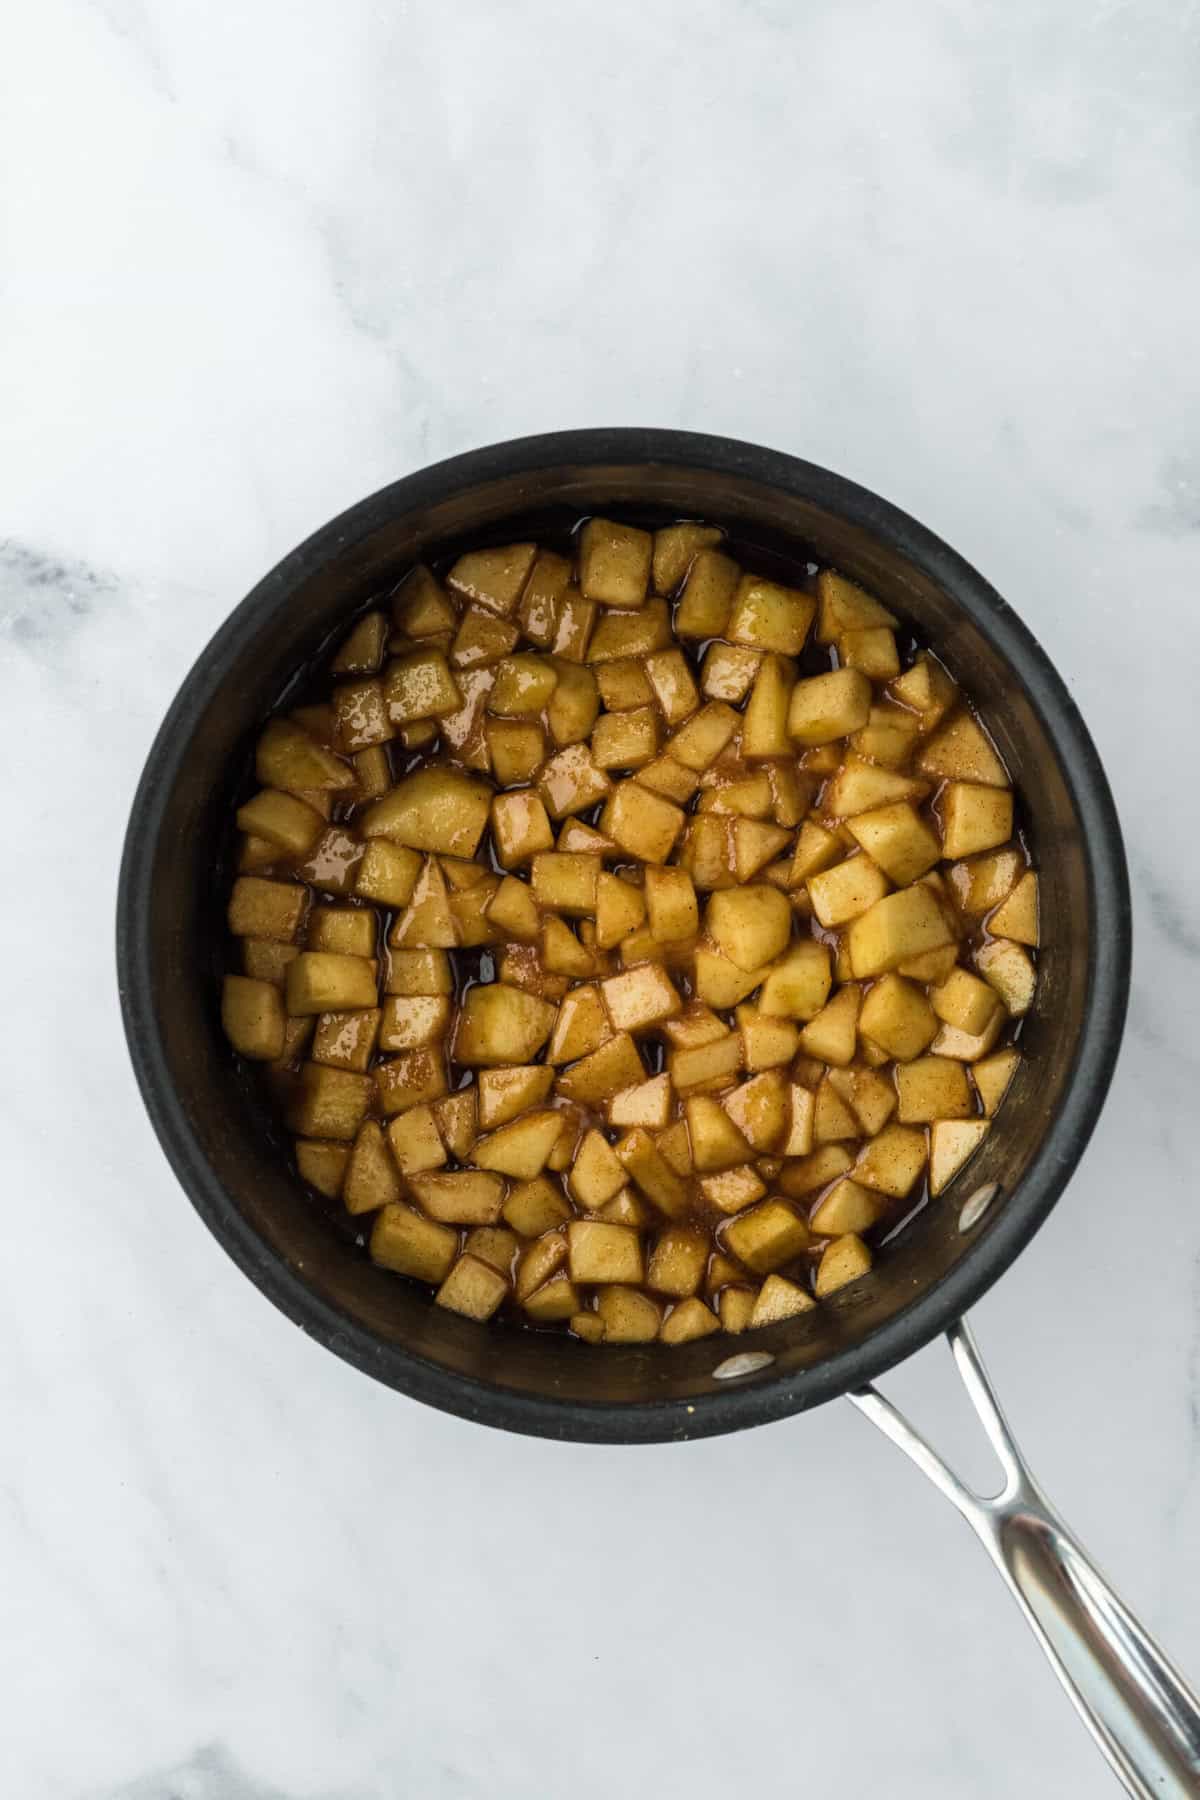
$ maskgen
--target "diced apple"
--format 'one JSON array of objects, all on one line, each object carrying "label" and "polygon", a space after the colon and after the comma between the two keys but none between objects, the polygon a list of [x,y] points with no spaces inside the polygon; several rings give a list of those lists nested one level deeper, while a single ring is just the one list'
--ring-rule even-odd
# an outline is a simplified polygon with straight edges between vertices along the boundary
[{"label": "diced apple", "polygon": [[816,1145],[851,1140],[861,1136],[861,1127],[856,1114],[827,1076],[819,1085],[815,1095],[813,1140]]},{"label": "diced apple", "polygon": [[597,886],[600,867],[596,856],[584,854],[570,855],[548,850],[533,856],[531,871],[531,884],[534,897],[540,906],[574,917],[594,916],[597,900]]},{"label": "diced apple", "polygon": [[430,1172],[443,1167],[447,1160],[447,1154],[432,1109],[426,1104],[411,1109],[391,1120],[387,1134],[392,1156],[401,1173],[407,1177]]},{"label": "diced apple", "polygon": [[785,1194],[792,1198],[801,1198],[819,1190],[849,1171],[854,1160],[841,1143],[831,1143],[822,1146],[799,1160],[786,1162],[779,1178],[779,1186]]},{"label": "diced apple", "polygon": [[601,991],[613,1026],[618,1032],[640,1030],[669,1018],[681,1010],[682,1003],[672,981],[659,964],[644,963],[621,974],[613,976],[601,982]]},{"label": "diced apple", "polygon": [[845,631],[838,641],[840,660],[843,666],[860,670],[872,679],[884,681],[900,673],[900,664],[894,633],[888,627],[876,626]]},{"label": "diced apple", "polygon": [[629,779],[616,785],[607,800],[600,821],[600,829],[632,857],[647,863],[665,863],[684,823],[684,816],[680,808]]},{"label": "diced apple", "polygon": [[537,555],[518,605],[517,616],[521,631],[525,637],[542,648],[550,648],[554,642],[561,607],[568,592],[572,571],[571,560],[548,550],[540,550]]},{"label": "diced apple", "polygon": [[752,685],[742,724],[741,747],[742,755],[747,761],[794,756],[794,745],[789,734],[790,708],[794,689],[792,666],[775,654],[764,657]]},{"label": "diced apple", "polygon": [[987,1054],[993,1047],[1007,1017],[1004,1007],[998,1006],[984,1030],[978,1034],[968,1034],[957,1028],[946,1024],[942,1025],[930,1048],[933,1055],[952,1059],[966,1063],[973,1063]]},{"label": "diced apple", "polygon": [[360,825],[365,838],[383,837],[415,849],[473,859],[488,818],[492,795],[486,785],[451,768],[429,767],[407,776],[388,794],[368,807]]},{"label": "diced apple", "polygon": [[532,1112],[477,1140],[472,1151],[472,1160],[478,1167],[521,1180],[531,1180],[541,1173],[559,1134],[561,1121],[556,1111]]},{"label": "diced apple", "polygon": [[555,1022],[556,1008],[542,999],[502,982],[470,988],[461,1006],[453,1050],[454,1061],[467,1066],[499,1066],[530,1062],[549,1036]]},{"label": "diced apple", "polygon": [[372,1082],[369,1076],[306,1062],[301,1068],[288,1110],[288,1126],[297,1136],[347,1141],[356,1137],[371,1098]]},{"label": "diced apple", "polygon": [[806,1249],[810,1241],[809,1228],[783,1200],[771,1199],[748,1211],[739,1214],[724,1227],[724,1241],[737,1259],[758,1274],[766,1275],[792,1261]]},{"label": "diced apple", "polygon": [[425,948],[408,950],[392,950],[387,960],[384,985],[386,993],[406,996],[420,994],[451,994],[453,987],[449,961],[443,950]]},{"label": "diced apple", "polygon": [[828,818],[849,819],[865,812],[882,810],[900,802],[923,799],[929,785],[850,753],[844,759],[822,795],[821,809]]},{"label": "diced apple", "polygon": [[379,1046],[382,1051],[391,1052],[427,1046],[437,1042],[445,1036],[450,1025],[451,1003],[448,996],[415,995],[411,996],[389,996],[384,1001],[379,1029]]},{"label": "diced apple", "polygon": [[731,1083],[741,1065],[742,1051],[740,1039],[734,1033],[724,1032],[719,1038],[702,1043],[674,1048],[668,1053],[668,1071],[673,1085],[680,1092],[718,1091]]},{"label": "diced apple", "polygon": [[645,1071],[633,1040],[627,1033],[618,1033],[592,1052],[575,1063],[557,1078],[557,1091],[565,1098],[583,1106],[596,1106],[618,1092],[643,1080]]},{"label": "diced apple", "polygon": [[785,956],[767,972],[759,1000],[759,1009],[765,1016],[790,1018],[807,1021],[815,1017],[826,1003],[832,983],[832,971],[828,947],[814,939],[801,939],[791,945]]},{"label": "diced apple", "polygon": [[504,617],[512,613],[533,567],[538,548],[533,543],[517,543],[499,547],[472,551],[458,558],[447,576],[447,584],[451,591],[471,603],[482,606]]},{"label": "diced apple", "polygon": [[817,1205],[810,1217],[811,1230],[819,1236],[837,1237],[850,1233],[861,1234],[874,1226],[883,1215],[885,1203],[876,1192],[847,1177],[836,1183]]},{"label": "diced apple", "polygon": [[598,991],[593,985],[575,987],[567,994],[558,1013],[546,1055],[548,1064],[558,1065],[576,1061],[599,1049],[613,1034]]},{"label": "diced apple", "polygon": [[940,796],[943,840],[941,853],[950,858],[959,858],[991,849],[1004,843],[1011,837],[1013,825],[1013,798],[1009,789],[958,781],[948,781]]},{"label": "diced apple", "polygon": [[841,926],[865,912],[889,891],[888,877],[868,855],[859,853],[818,874],[809,877],[806,884],[816,918],[828,929]]},{"label": "diced apple", "polygon": [[815,1288],[818,1298],[825,1298],[869,1272],[872,1266],[872,1255],[866,1244],[854,1233],[831,1240],[822,1256],[815,1278]]},{"label": "diced apple", "polygon": [[648,1260],[646,1275],[648,1286],[672,1298],[683,1299],[696,1293],[703,1279],[708,1257],[708,1243],[704,1234],[694,1228],[683,1226],[669,1226],[657,1235]]},{"label": "diced apple", "polygon": [[375,1067],[374,1077],[380,1110],[388,1117],[424,1103],[440,1099],[446,1094],[447,1088],[441,1046],[436,1049],[418,1048],[402,1052]]},{"label": "diced apple", "polygon": [[464,1254],[457,1261],[435,1295],[435,1304],[474,1320],[482,1321],[492,1316],[509,1293],[509,1284],[506,1277],[488,1263],[472,1255]]},{"label": "diced apple", "polygon": [[503,1204],[502,1215],[508,1226],[522,1237],[535,1238],[558,1227],[571,1217],[571,1208],[553,1178],[542,1175],[531,1180],[515,1184]]},{"label": "diced apple", "polygon": [[596,602],[585,598],[574,586],[568,586],[558,605],[551,649],[559,659],[577,664],[582,663],[589,652],[599,610]]},{"label": "diced apple", "polygon": [[817,575],[817,595],[819,610],[817,641],[824,644],[834,644],[848,631],[882,627],[894,627],[898,621],[882,604],[857,584],[830,569],[823,569]]},{"label": "diced apple", "polygon": [[1007,939],[1036,948],[1039,943],[1039,919],[1038,876],[1030,869],[1020,879],[1010,895],[1000,906],[988,921],[988,929],[994,937]]},{"label": "diced apple", "polygon": [[766,1191],[765,1185],[751,1165],[745,1164],[702,1177],[699,1185],[707,1201],[726,1214],[736,1213],[761,1198]]},{"label": "diced apple", "polygon": [[720,529],[693,522],[682,522],[657,530],[654,535],[652,578],[654,590],[659,595],[672,596],[683,580],[693,560],[698,553],[719,543],[722,535]]},{"label": "diced apple", "polygon": [[997,939],[977,949],[974,958],[976,966],[994,989],[1011,1016],[1023,1016],[1032,1005],[1036,987],[1036,969],[1026,949],[1018,943],[1001,939]]},{"label": "diced apple", "polygon": [[932,731],[957,699],[957,687],[940,663],[927,652],[923,650],[909,670],[892,681],[891,690],[896,699],[919,714],[919,729],[923,734]]},{"label": "diced apple", "polygon": [[669,647],[673,641],[669,612],[666,601],[659,599],[650,599],[639,609],[631,611],[610,611],[600,618],[592,634],[587,653],[589,663],[594,665],[620,658],[643,658]]},{"label": "diced apple", "polygon": [[848,828],[861,847],[897,886],[905,886],[922,876],[938,862],[943,852],[936,835],[907,801],[899,801],[882,807],[861,812],[849,819]]},{"label": "diced apple", "polygon": [[650,578],[653,544],[652,534],[631,526],[600,518],[591,518],[584,524],[579,537],[580,586],[585,596],[609,607],[624,608],[640,607],[645,600]]},{"label": "diced apple", "polygon": [[375,1263],[392,1271],[431,1283],[441,1283],[449,1272],[458,1251],[458,1232],[423,1217],[405,1205],[392,1204],[384,1207],[374,1220],[370,1242],[370,1255]]},{"label": "diced apple", "polygon": [[940,1120],[932,1125],[930,1135],[930,1191],[935,1197],[943,1192],[984,1140],[990,1128],[990,1120],[986,1119]]},{"label": "diced apple", "polygon": [[790,1113],[790,1094],[783,1075],[779,1070],[768,1070],[755,1075],[723,1097],[722,1104],[737,1129],[756,1152],[763,1154],[778,1148],[788,1128]]},{"label": "diced apple", "polygon": [[970,1035],[977,1035],[985,1030],[999,1004],[998,996],[989,984],[961,967],[956,967],[945,981],[932,989],[929,996],[932,1007],[938,1018]]},{"label": "diced apple", "polygon": [[732,609],[735,591],[741,576],[741,570],[733,560],[716,549],[704,549],[694,556],[676,610],[675,629],[679,637],[702,639],[723,636]]},{"label": "diced apple", "polygon": [[481,608],[468,607],[463,614],[451,647],[449,661],[453,669],[462,670],[497,663],[515,649],[519,634],[515,625]]},{"label": "diced apple", "polygon": [[859,729],[867,723],[871,706],[872,690],[869,678],[857,669],[839,669],[797,682],[791,694],[787,725],[789,736],[801,744],[817,746],[829,743]]},{"label": "diced apple", "polygon": [[604,1343],[637,1343],[653,1341],[659,1334],[661,1312],[656,1302],[636,1288],[612,1284],[601,1289],[596,1300],[596,1313],[602,1325]]},{"label": "diced apple", "polygon": [[223,1029],[231,1044],[241,1055],[254,1060],[272,1061],[283,1055],[286,1021],[282,996],[278,987],[269,981],[251,979],[235,975],[226,975],[223,983],[221,1012]]},{"label": "diced apple", "polygon": [[828,1064],[844,1066],[852,1061],[855,1053],[861,992],[855,984],[849,984],[839,988],[822,1010],[806,1024],[800,1034],[800,1046],[806,1054]]},{"label": "diced apple", "polygon": [[993,1115],[1003,1099],[1020,1063],[1020,1054],[1014,1050],[1004,1050],[975,1062],[971,1074],[987,1116]]},{"label": "diced apple", "polygon": [[785,948],[791,935],[791,910],[784,895],[769,885],[760,884],[715,892],[708,901],[705,918],[706,928],[720,952],[743,971],[755,970],[778,957]]},{"label": "diced apple", "polygon": [[696,772],[709,768],[722,753],[741,724],[740,716],[730,707],[720,701],[710,701],[677,730],[667,743],[667,751],[675,761]]},{"label": "diced apple", "polygon": [[641,1127],[654,1131],[666,1127],[670,1116],[672,1089],[669,1075],[664,1073],[617,1093],[609,1102],[607,1110],[608,1121],[611,1126],[623,1129]]},{"label": "diced apple", "polygon": [[952,865],[948,872],[949,883],[957,904],[962,911],[972,916],[989,912],[1007,898],[1017,884],[1025,865],[1019,850],[1004,849]]},{"label": "diced apple", "polygon": [[687,1201],[687,1189],[680,1177],[665,1159],[648,1131],[642,1128],[634,1128],[620,1139],[615,1148],[617,1157],[629,1178],[660,1212],[672,1217],[683,1211]]},{"label": "diced apple", "polygon": [[546,753],[545,734],[540,722],[532,720],[490,718],[485,721],[484,731],[493,774],[500,786],[505,787],[531,782],[544,761]]},{"label": "diced apple", "polygon": [[1008,787],[1008,777],[1003,764],[982,727],[972,714],[963,707],[925,741],[917,756],[917,768],[924,774],[937,778],[1004,788]]},{"label": "diced apple", "polygon": [[478,1123],[481,1130],[490,1131],[514,1119],[532,1107],[540,1106],[548,1094],[553,1081],[553,1070],[543,1065],[519,1065],[506,1068],[485,1069],[478,1078]]},{"label": "diced apple", "polygon": [[902,1123],[922,1123],[940,1119],[961,1119],[970,1117],[974,1111],[971,1089],[964,1069],[961,1063],[931,1054],[897,1066],[896,1082],[899,1099],[899,1117]]},{"label": "diced apple", "polygon": [[929,887],[918,884],[883,897],[849,926],[849,951],[855,979],[867,979],[894,969],[904,960],[953,942],[953,931],[944,911]]},{"label": "diced apple", "polygon": [[258,741],[255,766],[257,779],[264,787],[302,795],[307,790],[336,791],[354,786],[354,774],[342,759],[315,741],[311,734],[289,720],[277,718],[269,722]]},{"label": "diced apple", "polygon": [[502,936],[524,942],[530,942],[538,937],[541,927],[541,915],[528,884],[510,874],[501,881],[487,907],[487,918]]},{"label": "diced apple", "polygon": [[460,935],[443,874],[437,862],[431,857],[425,861],[408,905],[393,925],[389,937],[389,944],[396,949],[422,947],[443,950],[458,946]]},{"label": "diced apple", "polygon": [[739,1165],[749,1160],[752,1154],[749,1142],[721,1105],[708,1094],[690,1095],[684,1103],[694,1168],[699,1173],[706,1173]]},{"label": "diced apple", "polygon": [[859,1027],[863,1035],[899,1061],[911,1060],[927,1049],[937,1032],[937,1020],[927,999],[918,987],[898,974],[890,973],[873,983],[862,1005]]},{"label": "diced apple", "polygon": [[233,885],[227,915],[229,930],[233,935],[291,944],[297,935],[308,900],[305,888],[295,884],[267,880],[257,876],[240,876]]},{"label": "diced apple", "polygon": [[642,1247],[637,1232],[629,1228],[600,1221],[576,1221],[566,1226],[570,1274],[573,1281],[597,1284],[639,1284],[644,1278]]},{"label": "diced apple", "polygon": [[853,1171],[856,1183],[896,1198],[905,1198],[919,1179],[927,1160],[926,1136],[923,1130],[897,1124],[884,1126],[861,1150]]},{"label": "diced apple", "polygon": [[431,1106],[437,1128],[448,1153],[461,1163],[467,1162],[477,1134],[477,1089],[469,1088],[438,1100]]}]

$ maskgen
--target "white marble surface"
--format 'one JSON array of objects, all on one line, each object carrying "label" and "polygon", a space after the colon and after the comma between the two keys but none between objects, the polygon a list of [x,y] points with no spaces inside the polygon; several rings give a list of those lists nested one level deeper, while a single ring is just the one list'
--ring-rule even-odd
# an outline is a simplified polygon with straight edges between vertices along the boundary
[{"label": "white marble surface", "polygon": [[[1185,1665],[1200,1673],[1200,1231],[1194,1149],[1200,943],[1193,708],[1200,655],[1196,12],[1181,6],[750,0],[564,7],[541,0],[201,6],[190,0],[46,0],[13,16],[0,121],[6,272],[0,295],[0,623],[11,874],[4,891],[3,1135],[7,1213],[0,1270],[3,1791],[23,1800],[496,1800],[519,1796],[886,1794],[890,1800],[1042,1800],[1115,1791],[966,1530],[848,1406],[731,1439],[641,1451],[553,1447],[474,1429],[378,1388],[300,1336],[233,1269],[176,1190],[139,1107],[119,1031],[109,943],[117,849],[138,767],[176,682],[237,597],[312,527],[384,481],[449,452],[538,428],[640,422],[724,431],[789,449],[854,475],[927,520],[998,583],[1055,656],[1102,746],[1123,814],[1136,886],[1137,965],[1130,1029],[1108,1110],[1066,1200],[975,1321],[1015,1422],[1052,1495]],[[944,1357],[929,1352],[892,1382],[922,1418],[958,1419]]]}]

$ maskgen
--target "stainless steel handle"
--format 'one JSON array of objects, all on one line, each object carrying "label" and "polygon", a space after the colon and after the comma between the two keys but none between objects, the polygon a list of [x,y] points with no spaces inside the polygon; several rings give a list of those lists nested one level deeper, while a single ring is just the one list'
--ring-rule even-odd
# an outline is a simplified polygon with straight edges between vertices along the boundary
[{"label": "stainless steel handle", "polygon": [[1200,1792],[1200,1701],[1152,1638],[1127,1609],[1039,1489],[1010,1432],[965,1319],[946,1333],[959,1373],[1004,1471],[1004,1487],[991,1498],[970,1491],[910,1424],[874,1387],[851,1393],[855,1405],[911,1459],[966,1519],[1008,1584],[1081,1718],[1128,1792],[1142,1800],[1196,1800]]}]

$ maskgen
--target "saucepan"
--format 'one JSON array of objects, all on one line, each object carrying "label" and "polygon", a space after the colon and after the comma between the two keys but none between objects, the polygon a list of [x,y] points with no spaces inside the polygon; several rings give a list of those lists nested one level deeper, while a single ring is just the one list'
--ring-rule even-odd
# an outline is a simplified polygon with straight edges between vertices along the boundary
[{"label": "saucepan", "polygon": [[[985,1375],[964,1316],[1029,1242],[1064,1190],[1100,1112],[1121,1039],[1130,969],[1130,899],[1120,829],[1095,747],[1060,677],[1014,611],[969,565],[922,525],[847,479],[784,454],[723,438],[658,430],[614,429],[554,433],[484,448],[403,478],[342,514],[284,559],[235,610],[198,659],[163,722],[135,796],[117,902],[119,980],[128,1042],[146,1106],[173,1169],[203,1220],[258,1288],[304,1330],[361,1370],[418,1399],[482,1424],[565,1440],[635,1444],[732,1432],[846,1396],[898,1444],[966,1517],[1008,1582],[1073,1701],[1129,1793],[1162,1800],[1200,1794],[1200,1704],[1122,1604],[1041,1493],[1015,1446]],[[559,533],[587,513],[611,511],[649,525],[687,516],[716,522],[765,559],[809,556],[858,578],[940,653],[974,699],[1014,778],[1039,875],[1043,934],[1036,1004],[1024,1027],[1022,1065],[993,1130],[957,1182],[885,1245],[873,1272],[818,1310],[739,1339],[705,1339],[681,1346],[590,1346],[569,1338],[473,1323],[432,1305],[427,1294],[371,1264],[354,1234],[311,1205],[291,1177],[257,1090],[233,1064],[219,1027],[218,987],[231,798],[260,722],[350,609],[388,587],[412,562],[448,556],[473,543]],[[972,1494],[872,1385],[877,1377],[943,1333],[1006,1473],[1002,1493]]]}]

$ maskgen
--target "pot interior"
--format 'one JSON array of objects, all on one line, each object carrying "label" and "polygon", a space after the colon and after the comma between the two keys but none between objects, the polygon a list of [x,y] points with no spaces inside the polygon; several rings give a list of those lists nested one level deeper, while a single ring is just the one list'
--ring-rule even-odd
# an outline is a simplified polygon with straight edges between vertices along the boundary
[{"label": "pot interior", "polygon": [[[489,1417],[489,1392],[571,1403],[576,1415],[514,1422],[570,1436],[623,1436],[621,1423],[586,1424],[592,1409],[668,1407],[661,1428],[640,1435],[689,1434],[687,1406],[728,1390],[712,1371],[737,1350],[769,1351],[775,1360],[763,1377],[788,1396],[776,1412],[808,1405],[873,1373],[862,1350],[895,1334],[931,1294],[950,1291],[969,1262],[976,1291],[994,1278],[1047,1211],[1066,1173],[1044,1167],[1031,1197],[1030,1183],[1075,1077],[1088,1010],[1097,901],[1076,769],[1069,774],[1059,707],[1070,705],[1025,632],[963,563],[897,513],[855,490],[798,494],[748,474],[667,461],[553,462],[478,479],[412,505],[411,482],[377,496],[292,555],[262,583],[205,652],[163,729],[131,833],[126,880],[143,894],[144,918],[122,917],[122,931],[142,937],[130,960],[152,996],[143,1029],[130,1017],[131,1040],[151,1112],[193,1201],[246,1270],[305,1327],[382,1378],[460,1412]],[[1022,1032],[1023,1063],[991,1135],[949,1194],[927,1205],[881,1249],[873,1275],[811,1314],[735,1341],[723,1336],[681,1347],[593,1348],[565,1337],[470,1323],[433,1306],[429,1292],[372,1266],[349,1221],[335,1222],[305,1195],[281,1154],[282,1138],[253,1082],[236,1069],[219,1027],[217,972],[223,963],[231,806],[260,725],[290,679],[352,611],[389,587],[415,559],[434,560],[481,541],[560,534],[586,513],[609,510],[649,525],[695,516],[721,524],[762,566],[808,559],[831,563],[875,591],[947,664],[975,703],[1013,775],[1023,825],[1040,876],[1043,934],[1036,1005]],[[958,1229],[964,1200],[993,1181],[999,1196],[969,1231]],[[947,1321],[924,1307],[922,1338]],[[1067,1160],[1077,1156],[1092,1121],[1088,1115]]]}]

